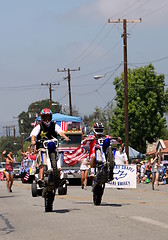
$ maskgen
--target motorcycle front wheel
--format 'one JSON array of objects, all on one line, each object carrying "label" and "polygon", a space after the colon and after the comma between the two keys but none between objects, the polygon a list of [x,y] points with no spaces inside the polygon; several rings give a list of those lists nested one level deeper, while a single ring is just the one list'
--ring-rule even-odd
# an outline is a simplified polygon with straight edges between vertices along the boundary
[{"label": "motorcycle front wheel", "polygon": [[93,201],[96,206],[100,205],[101,203],[103,193],[104,189],[105,188],[100,185],[96,185],[98,186],[95,186],[93,193]]},{"label": "motorcycle front wheel", "polygon": [[51,157],[50,155],[53,170],[53,176],[55,187],[57,188],[59,184],[59,174],[57,168],[57,163],[55,153],[51,153]]},{"label": "motorcycle front wheel", "polygon": [[45,212],[52,212],[53,208],[53,203],[55,195],[55,192],[51,191],[47,191],[45,195],[44,202],[45,200]]}]

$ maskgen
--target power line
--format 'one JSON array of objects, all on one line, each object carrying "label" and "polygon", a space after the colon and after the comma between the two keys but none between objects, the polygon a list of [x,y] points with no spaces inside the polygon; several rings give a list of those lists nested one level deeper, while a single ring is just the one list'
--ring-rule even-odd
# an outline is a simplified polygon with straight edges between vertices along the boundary
[{"label": "power line", "polygon": [[85,53],[92,45],[96,40],[105,27],[106,24],[107,26],[107,23],[105,23],[101,28],[95,37],[88,46],[77,58],[73,60],[70,64],[71,65],[81,58]]},{"label": "power line", "polygon": [[[136,2],[130,5],[126,8],[113,16],[114,17],[121,15],[121,13],[123,13],[134,6],[134,5],[138,4],[136,3],[140,1],[141,0],[137,0]],[[111,18],[112,18],[112,17],[111,16]]]},{"label": "power line", "polygon": [[105,107],[101,109],[101,113],[102,112],[115,100],[116,96],[116,95],[111,99],[110,103],[109,101],[108,103]]},{"label": "power line", "polygon": [[106,33],[106,34],[98,43],[93,49],[81,58],[78,62],[80,62],[84,60],[89,56],[95,52],[95,51],[98,47],[104,40],[109,34],[111,32],[112,28]]},{"label": "power line", "polygon": [[73,92],[73,94],[78,95],[90,95],[96,92],[101,88],[113,77],[116,72],[120,67],[122,65],[122,61],[118,66],[113,72],[108,79],[97,88],[94,90],[90,92],[86,93],[82,93],[78,94]]},{"label": "power line", "polygon": [[[139,6],[127,14],[125,14],[125,16],[129,16],[131,13],[135,12],[145,5],[150,1],[152,0],[146,0],[148,1],[144,0],[146,1]],[[121,16],[122,19],[124,16]]]},{"label": "power line", "polygon": [[141,17],[147,17],[152,15],[158,12],[164,8],[168,6],[168,3],[166,3],[166,4],[162,6],[159,8],[158,8],[154,11],[153,11],[150,13],[143,16]]},{"label": "power line", "polygon": [[[74,79],[85,78],[83,77],[93,76],[93,75],[104,71],[112,68],[117,66],[117,67],[121,64],[118,63],[116,64],[115,64],[111,66],[101,69],[100,69],[97,71],[92,72],[87,74],[82,75],[72,78]],[[106,74],[107,75],[111,73],[112,72],[114,71],[110,71],[104,74]]]},{"label": "power line", "polygon": [[94,64],[98,61],[101,60],[107,55],[111,53],[111,51],[117,47],[121,41],[119,40],[118,42],[113,45],[113,47],[108,50],[100,56],[100,57],[86,65],[83,65],[83,68],[92,65],[90,64]]},{"label": "power line", "polygon": [[101,83],[101,86],[97,88],[97,90],[104,86],[112,77],[120,67],[122,65],[122,61],[119,65],[110,76],[102,85]]},{"label": "power line", "polygon": [[129,63],[129,65],[138,64],[143,64],[141,65],[146,64],[153,63],[165,60],[166,59],[168,59],[168,56],[164,57],[159,59],[153,60],[146,62],[133,63]]}]

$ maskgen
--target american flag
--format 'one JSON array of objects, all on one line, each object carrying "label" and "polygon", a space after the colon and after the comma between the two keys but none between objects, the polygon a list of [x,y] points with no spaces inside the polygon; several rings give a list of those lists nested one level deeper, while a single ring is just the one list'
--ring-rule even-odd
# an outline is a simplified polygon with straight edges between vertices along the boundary
[{"label": "american flag", "polygon": [[29,171],[28,171],[25,176],[24,179],[24,181],[28,181],[29,177]]},{"label": "american flag", "polygon": [[81,161],[86,158],[88,157],[88,151],[80,146],[76,148],[73,152],[69,153],[70,152],[65,152],[63,157],[63,161],[69,165],[70,166],[72,166],[79,161]]},{"label": "american flag", "polygon": [[67,123],[62,121],[56,121],[56,124],[60,126],[63,131],[67,130],[66,129]]}]

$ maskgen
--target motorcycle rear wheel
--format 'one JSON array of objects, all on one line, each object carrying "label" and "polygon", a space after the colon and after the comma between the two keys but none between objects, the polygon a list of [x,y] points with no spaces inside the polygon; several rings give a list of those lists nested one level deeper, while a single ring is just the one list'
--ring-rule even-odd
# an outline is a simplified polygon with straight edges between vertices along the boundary
[{"label": "motorcycle rear wheel", "polygon": [[38,196],[37,185],[34,181],[31,185],[32,198],[33,197],[37,197]]},{"label": "motorcycle rear wheel", "polygon": [[114,161],[112,149],[111,147],[108,147],[107,152],[107,159],[109,163],[110,170],[109,175],[109,180],[113,180],[113,169],[115,164]]}]

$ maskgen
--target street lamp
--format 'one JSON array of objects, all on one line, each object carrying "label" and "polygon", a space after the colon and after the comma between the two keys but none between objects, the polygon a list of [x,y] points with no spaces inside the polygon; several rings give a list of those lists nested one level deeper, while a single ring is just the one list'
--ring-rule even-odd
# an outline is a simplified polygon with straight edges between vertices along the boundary
[{"label": "street lamp", "polygon": [[106,75],[107,74],[103,75],[96,75],[95,74],[94,79],[97,80],[101,78],[104,78]]}]

